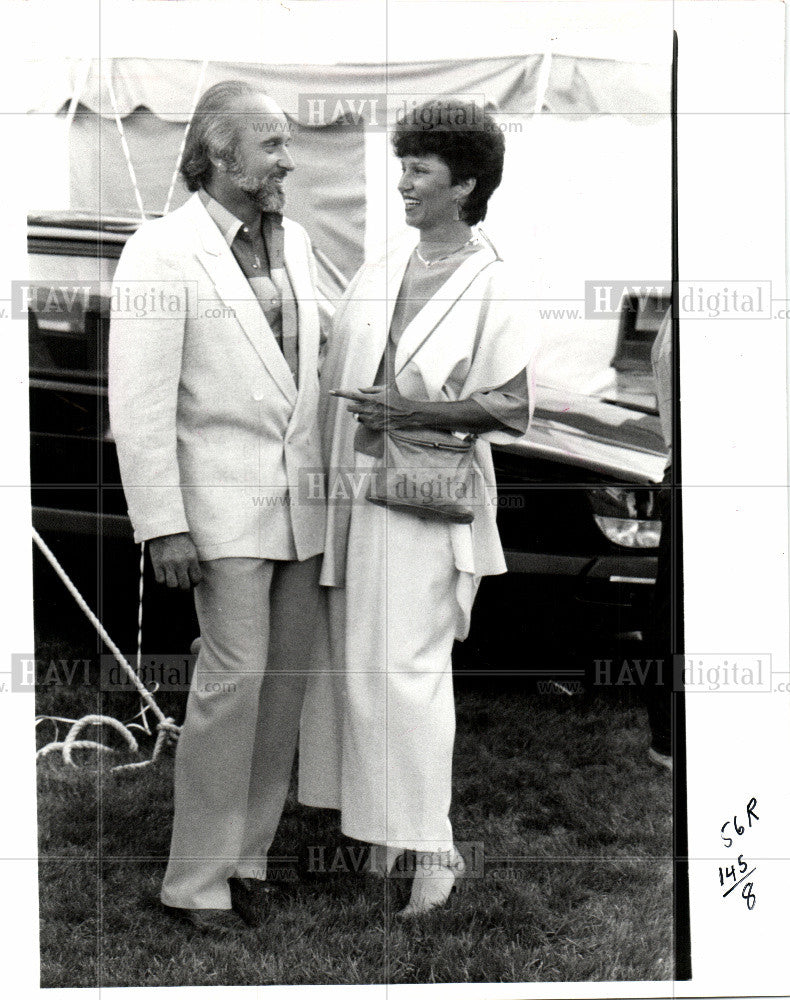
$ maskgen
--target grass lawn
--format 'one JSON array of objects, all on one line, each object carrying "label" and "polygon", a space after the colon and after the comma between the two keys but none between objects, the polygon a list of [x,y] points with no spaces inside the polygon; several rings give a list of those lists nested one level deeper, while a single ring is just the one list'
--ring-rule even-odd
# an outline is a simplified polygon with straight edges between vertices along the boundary
[{"label": "grass lawn", "polygon": [[[175,922],[159,909],[156,899],[169,845],[172,802],[172,757],[168,754],[157,766],[121,775],[68,769],[57,756],[39,763],[41,982],[42,987],[256,984],[366,984],[385,983],[664,980],[672,978],[671,778],[646,760],[647,726],[643,710],[623,697],[540,695],[520,684],[493,677],[460,684],[452,819],[457,841],[483,844],[484,869],[464,880],[446,908],[404,928],[391,918],[408,883],[399,878],[385,882],[341,871],[297,884],[295,859],[306,859],[308,845],[326,845],[329,858],[342,843],[335,813],[301,808],[291,793],[272,854],[283,860],[271,863],[288,887],[259,930],[241,930],[216,940]],[[79,715],[98,708],[83,702]],[[60,715],[77,706],[59,703]]]}]

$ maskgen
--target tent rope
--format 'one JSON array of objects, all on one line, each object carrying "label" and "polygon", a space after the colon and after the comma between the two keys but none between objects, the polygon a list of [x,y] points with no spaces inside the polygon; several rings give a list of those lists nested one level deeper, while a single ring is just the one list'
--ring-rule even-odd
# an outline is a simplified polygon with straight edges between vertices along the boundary
[{"label": "tent rope", "polygon": [[[140,546],[139,580],[138,589],[137,640],[136,663],[136,676],[140,679],[142,672],[142,635],[143,613],[145,544],[143,541]],[[142,720],[141,725],[147,735],[151,735],[147,714],[147,706],[143,702],[139,716]]]},{"label": "tent rope", "polygon": [[86,58],[82,61],[78,77],[77,77],[70,101],[65,121],[66,133],[70,136],[72,124],[81,98],[86,88],[91,69],[92,61],[90,58]]},{"label": "tent rope", "polygon": [[175,168],[172,175],[163,211],[164,216],[168,214],[181,164],[189,130],[202,89],[209,61],[207,59],[203,61],[194,93],[192,102],[184,133],[176,161]]},{"label": "tent rope", "polygon": [[536,82],[536,91],[534,109],[533,114],[540,115],[543,111],[550,80],[553,58],[553,54],[551,48],[547,46],[544,51],[542,60]]},{"label": "tent rope", "polygon": [[114,117],[119,134],[122,148],[133,187],[138,208],[142,221],[146,220],[142,197],[138,184],[122,121],[118,109],[112,78],[111,70],[112,60],[102,60],[103,74],[110,98]]},{"label": "tent rope", "polygon": [[[152,696],[114,642],[36,529],[32,528],[33,540],[57,574],[119,664],[129,677],[146,705],[157,718],[157,736],[151,759],[147,761],[134,762],[113,767],[112,771],[130,770],[142,767],[154,762],[167,744],[176,742],[181,729],[171,717],[166,717]],[[96,750],[101,753],[114,753],[114,749],[100,743],[77,739],[85,727],[96,725],[101,726],[106,725],[116,730],[125,740],[130,751],[138,752],[138,745],[133,735],[125,725],[112,717],[101,715],[88,715],[74,722],[63,742],[55,741],[41,748],[35,758],[40,759],[55,750],[60,750],[67,764],[76,767],[72,757],[72,750],[86,748]],[[140,593],[142,598],[142,583]]]}]

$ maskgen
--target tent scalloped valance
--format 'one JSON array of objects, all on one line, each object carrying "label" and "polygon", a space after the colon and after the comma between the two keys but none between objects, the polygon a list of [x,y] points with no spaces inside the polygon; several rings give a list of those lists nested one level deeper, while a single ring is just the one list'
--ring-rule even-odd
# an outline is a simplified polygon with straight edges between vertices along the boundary
[{"label": "tent scalloped valance", "polygon": [[[180,123],[188,122],[196,85],[204,71],[203,88],[232,77],[255,83],[278,102],[290,119],[301,127],[324,127],[348,115],[361,114],[367,120],[384,125],[435,95],[468,95],[502,113],[530,115],[534,112],[541,66],[545,57],[552,60],[541,110],[574,117],[602,114],[622,115],[635,122],[669,112],[669,66],[575,57],[531,54],[516,57],[401,64],[324,66],[276,65],[201,61],[134,58],[113,59],[110,66],[93,59],[85,79],[85,65],[76,59],[36,64],[33,73],[38,95],[30,110],[55,114],[76,95],[80,104],[103,117],[112,117],[115,110],[124,118],[143,106],[165,121]],[[108,70],[114,92],[115,108],[105,80]]]}]

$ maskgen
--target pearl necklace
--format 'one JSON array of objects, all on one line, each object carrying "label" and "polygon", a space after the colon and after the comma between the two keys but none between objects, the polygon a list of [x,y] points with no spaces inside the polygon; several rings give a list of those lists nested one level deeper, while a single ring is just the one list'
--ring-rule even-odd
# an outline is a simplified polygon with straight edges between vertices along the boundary
[{"label": "pearl necklace", "polygon": [[448,259],[468,246],[477,242],[477,237],[473,234],[468,240],[448,253],[432,260],[426,260],[419,251],[419,246],[415,247],[416,256],[425,267],[429,268],[438,263]]}]

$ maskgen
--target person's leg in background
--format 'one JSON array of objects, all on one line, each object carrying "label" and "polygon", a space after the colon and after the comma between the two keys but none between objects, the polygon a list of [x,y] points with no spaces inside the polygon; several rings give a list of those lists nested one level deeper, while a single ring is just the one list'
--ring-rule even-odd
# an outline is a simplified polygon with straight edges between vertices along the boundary
[{"label": "person's leg in background", "polygon": [[662,525],[658,554],[657,576],[651,606],[650,624],[645,636],[649,657],[656,661],[662,661],[662,670],[648,671],[642,691],[650,727],[651,739],[648,755],[653,762],[668,769],[672,769],[672,741],[671,722],[673,667],[671,643],[671,564],[672,554],[670,521],[671,499],[671,465],[666,470],[662,483],[656,490],[657,513]]}]

